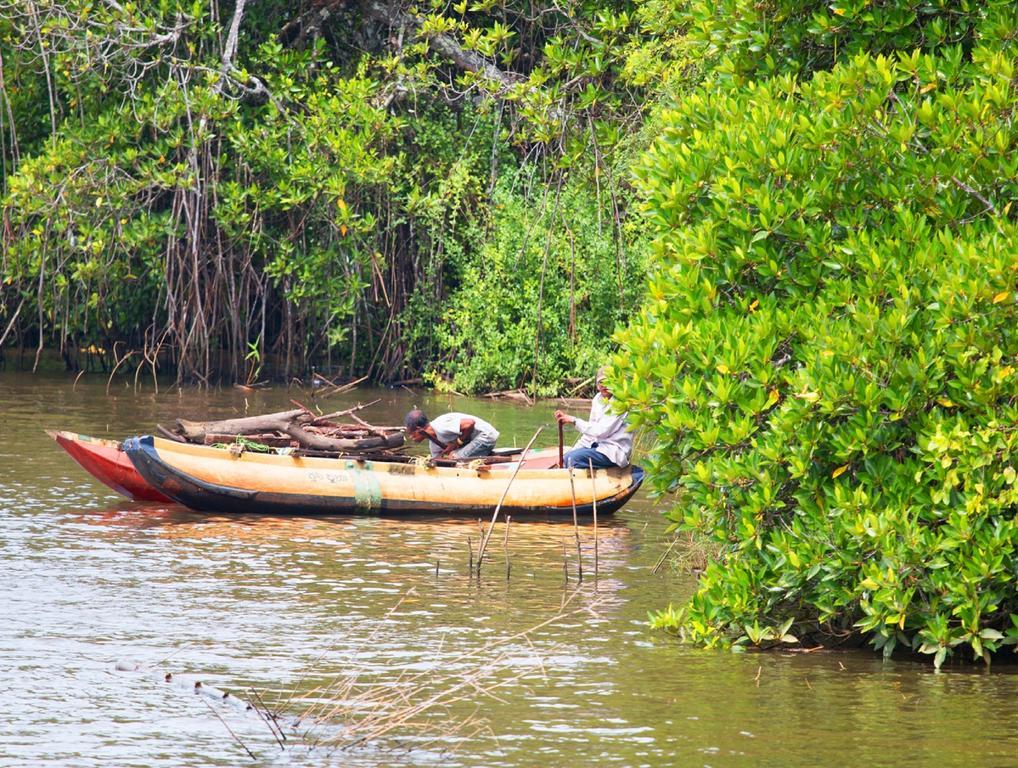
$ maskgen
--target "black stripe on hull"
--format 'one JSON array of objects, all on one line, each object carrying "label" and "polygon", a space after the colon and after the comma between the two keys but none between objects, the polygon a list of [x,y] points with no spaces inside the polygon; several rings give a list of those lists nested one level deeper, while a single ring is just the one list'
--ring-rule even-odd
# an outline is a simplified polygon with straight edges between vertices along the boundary
[{"label": "black stripe on hull", "polygon": [[[171,467],[158,454],[150,437],[128,439],[124,445],[126,453],[138,471],[151,485],[170,498],[196,511],[247,514],[341,515],[431,515],[468,514],[473,516],[490,514],[494,505],[458,505],[448,503],[382,499],[380,507],[362,507],[351,497],[277,493],[238,489],[206,482]],[[502,506],[502,513],[508,515],[539,515],[572,516],[572,509],[571,505],[565,507],[545,506]],[[599,515],[611,514],[621,507],[635,494],[642,482],[642,473],[625,491],[596,503]],[[592,504],[577,504],[577,515],[592,516],[594,508]]]}]

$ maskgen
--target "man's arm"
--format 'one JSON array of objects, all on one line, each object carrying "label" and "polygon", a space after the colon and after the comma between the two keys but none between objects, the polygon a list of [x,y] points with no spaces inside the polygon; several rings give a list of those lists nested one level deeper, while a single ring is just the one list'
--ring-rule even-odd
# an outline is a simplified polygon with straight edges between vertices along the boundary
[{"label": "man's arm", "polygon": [[455,458],[455,451],[469,442],[475,430],[476,421],[471,418],[462,418],[459,424],[459,433],[458,437],[447,445],[441,454],[451,458]]}]

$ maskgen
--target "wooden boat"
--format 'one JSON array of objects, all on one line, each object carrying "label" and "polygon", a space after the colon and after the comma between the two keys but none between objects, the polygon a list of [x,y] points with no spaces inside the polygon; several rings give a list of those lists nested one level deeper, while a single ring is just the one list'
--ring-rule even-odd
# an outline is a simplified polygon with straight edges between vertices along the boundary
[{"label": "wooden boat", "polygon": [[320,514],[459,513],[482,516],[490,514],[509,485],[501,510],[508,515],[531,513],[571,515],[574,495],[578,514],[591,515],[596,497],[598,514],[609,514],[624,505],[638,489],[644,473],[638,468],[595,470],[571,470],[553,469],[520,469],[510,484],[510,465],[439,467],[400,462],[306,457],[229,450],[174,442],[145,435],[125,441],[124,450],[142,477],[154,488],[194,510],[219,512]]},{"label": "wooden boat", "polygon": [[123,450],[121,442],[64,431],[45,430],[49,435],[82,467],[100,481],[119,493],[138,501],[151,501],[167,503],[172,501],[154,488],[140,475]]}]

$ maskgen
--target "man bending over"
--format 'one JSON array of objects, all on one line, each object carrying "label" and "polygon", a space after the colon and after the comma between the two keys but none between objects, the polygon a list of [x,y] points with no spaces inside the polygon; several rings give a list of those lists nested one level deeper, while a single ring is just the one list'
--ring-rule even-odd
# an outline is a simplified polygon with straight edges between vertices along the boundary
[{"label": "man bending over", "polygon": [[456,412],[444,414],[430,421],[422,410],[415,409],[406,414],[405,421],[406,435],[416,443],[428,438],[432,458],[440,457],[462,460],[490,455],[500,434],[492,425],[480,418]]}]

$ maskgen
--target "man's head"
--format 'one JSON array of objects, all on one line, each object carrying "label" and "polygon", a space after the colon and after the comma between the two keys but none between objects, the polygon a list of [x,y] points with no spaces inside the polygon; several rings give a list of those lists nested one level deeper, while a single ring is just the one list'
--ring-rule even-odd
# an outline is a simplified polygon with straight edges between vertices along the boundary
[{"label": "man's head", "polygon": [[425,439],[427,435],[424,430],[430,423],[427,417],[421,409],[413,409],[407,413],[404,420],[406,435],[415,442],[419,442]]},{"label": "man's head", "polygon": [[611,393],[606,383],[607,369],[604,365],[597,370],[595,377],[595,385],[598,392],[605,398],[611,397]]}]

